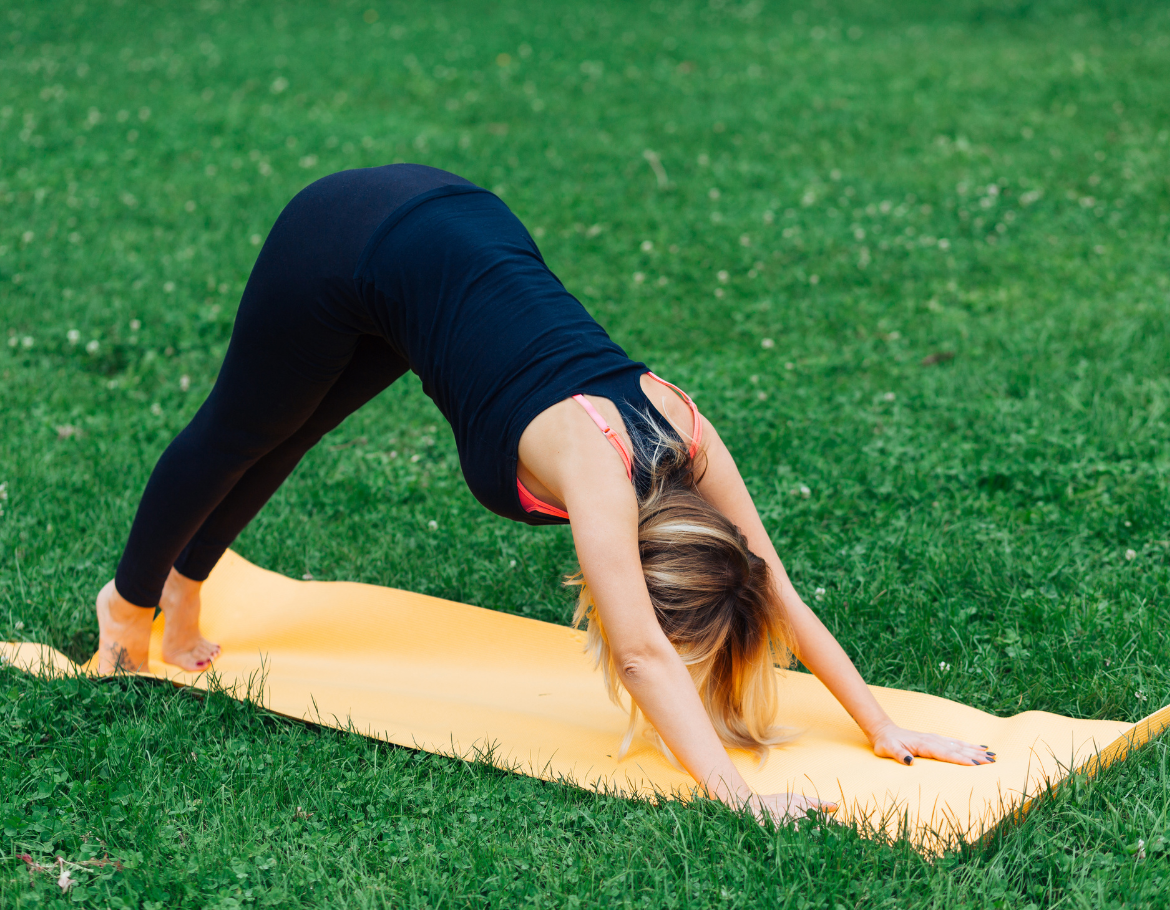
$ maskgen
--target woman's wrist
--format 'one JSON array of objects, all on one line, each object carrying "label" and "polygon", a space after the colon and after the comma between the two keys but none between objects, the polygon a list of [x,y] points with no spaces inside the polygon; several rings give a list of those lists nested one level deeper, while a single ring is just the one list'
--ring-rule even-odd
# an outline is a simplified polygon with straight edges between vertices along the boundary
[{"label": "woman's wrist", "polygon": [[882,710],[880,717],[875,718],[868,723],[863,725],[859,723],[863,732],[871,744],[871,745],[877,742],[886,731],[898,727],[889,716]]},{"label": "woman's wrist", "polygon": [[725,804],[734,809],[739,809],[746,805],[756,794],[732,765],[729,775],[714,776],[704,784],[704,788],[709,796]]}]

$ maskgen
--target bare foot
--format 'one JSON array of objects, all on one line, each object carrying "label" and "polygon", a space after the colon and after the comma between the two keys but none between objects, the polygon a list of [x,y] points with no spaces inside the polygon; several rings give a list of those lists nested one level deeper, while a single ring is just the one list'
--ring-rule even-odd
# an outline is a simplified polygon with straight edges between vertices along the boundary
[{"label": "bare foot", "polygon": [[112,675],[119,672],[135,672],[147,669],[151,629],[154,612],[152,608],[142,608],[129,603],[116,590],[115,583],[112,579],[100,591],[95,604],[99,626],[99,643],[97,657],[97,672],[102,675]]},{"label": "bare foot", "polygon": [[202,583],[185,577],[172,568],[163,591],[160,606],[165,618],[162,642],[162,660],[169,664],[190,671],[202,671],[209,668],[212,660],[220,654],[220,647],[202,636],[199,625],[201,605],[200,594]]}]

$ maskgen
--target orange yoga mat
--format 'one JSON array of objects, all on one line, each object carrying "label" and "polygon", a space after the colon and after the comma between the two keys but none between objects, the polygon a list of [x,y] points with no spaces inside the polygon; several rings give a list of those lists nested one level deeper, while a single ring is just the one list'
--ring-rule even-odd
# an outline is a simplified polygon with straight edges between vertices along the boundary
[{"label": "orange yoga mat", "polygon": [[[583,650],[583,633],[559,626],[408,592],[355,583],[293,580],[259,568],[229,551],[203,588],[203,628],[224,649],[214,666],[222,684],[285,715],[342,728],[409,747],[466,758],[484,757],[519,773],[622,795],[691,794],[694,783],[640,736],[623,761],[616,758],[628,716],[606,698],[600,676]],[[1006,816],[1025,808],[1028,799],[1076,769],[1094,769],[1120,757],[1170,726],[1170,706],[1139,723],[1077,720],[1034,710],[1004,719],[933,695],[873,687],[876,698],[898,724],[992,745],[998,763],[967,768],[919,758],[912,767],[874,756],[860,730],[824,687],[810,674],[777,671],[782,695],[777,722],[804,731],[794,742],[774,749],[762,770],[748,753],[731,753],[747,781],[760,792],[795,791],[840,801],[839,820],[893,836],[905,831],[918,847],[932,852],[980,836]],[[51,648],[26,643],[0,645],[2,658],[34,673],[76,672],[80,669]],[[209,679],[168,666],[159,661],[162,616],[155,622],[150,675],[204,688]]]}]

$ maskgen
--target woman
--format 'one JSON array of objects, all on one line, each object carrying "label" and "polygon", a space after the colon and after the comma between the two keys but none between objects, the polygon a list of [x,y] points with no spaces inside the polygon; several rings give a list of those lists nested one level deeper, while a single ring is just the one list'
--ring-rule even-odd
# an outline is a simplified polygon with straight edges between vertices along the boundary
[{"label": "woman", "polygon": [[205,670],[219,651],[199,631],[199,588],[217,560],[312,445],[353,411],[412,369],[452,426],[465,478],[478,500],[499,515],[533,524],[569,522],[580,564],[578,620],[586,619],[612,695],[624,687],[670,752],[712,797],[777,818],[829,804],[788,794],[755,795],[734,767],[724,744],[760,751],[785,738],[772,724],[776,696],[773,664],[794,653],[848,709],[879,754],[910,764],[916,755],[971,765],[995,760],[985,749],[944,737],[901,729],[881,710],[841,647],[794,591],[726,446],[685,394],[627,357],[549,271],[526,230],[497,197],[446,171],[406,164],[336,173],[305,188],[282,212],[259,255],[243,296],[227,354],[213,390],[194,418],[165,451],[149,480],[116,575],[97,597],[101,672],[145,666],[153,608],[166,614],[163,660],[189,670]]}]

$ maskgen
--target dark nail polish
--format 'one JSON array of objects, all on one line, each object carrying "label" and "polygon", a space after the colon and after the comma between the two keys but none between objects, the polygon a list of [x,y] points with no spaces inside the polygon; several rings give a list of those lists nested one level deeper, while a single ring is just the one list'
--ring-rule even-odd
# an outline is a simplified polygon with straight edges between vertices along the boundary
[{"label": "dark nail polish", "polygon": [[912,764],[913,758],[912,760],[912,756],[906,755],[903,760],[904,764],[908,765]]},{"label": "dark nail polish", "polygon": [[997,755],[996,754],[995,752],[990,752],[990,751],[986,753],[986,754],[993,757]]}]

